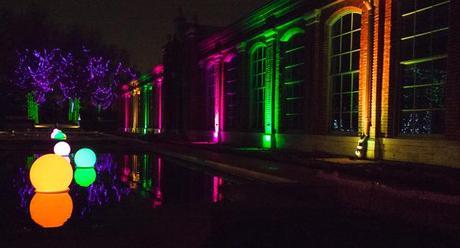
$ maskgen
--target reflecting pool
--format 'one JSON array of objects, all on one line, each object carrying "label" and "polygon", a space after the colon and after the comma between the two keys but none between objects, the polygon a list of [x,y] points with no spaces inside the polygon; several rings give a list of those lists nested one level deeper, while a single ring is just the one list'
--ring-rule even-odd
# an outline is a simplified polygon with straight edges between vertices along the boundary
[{"label": "reflecting pool", "polygon": [[100,217],[112,211],[138,211],[142,212],[149,208],[153,211],[165,207],[192,204],[214,204],[225,200],[221,189],[227,182],[220,176],[210,172],[201,170],[197,167],[189,167],[177,164],[180,163],[155,154],[132,154],[116,155],[108,153],[97,154],[97,160],[94,168],[75,167],[73,160],[74,176],[68,192],[50,193],[36,193],[29,179],[29,173],[32,163],[44,154],[21,155],[17,154],[9,154],[2,167],[7,169],[2,175],[2,187],[4,191],[2,195],[3,208],[7,216],[2,224],[19,229],[50,228],[60,228],[75,225],[79,226],[97,224],[101,221]]},{"label": "reflecting pool", "polygon": [[[335,175],[333,180],[323,180],[316,176],[304,184],[270,184],[246,178],[237,178],[223,175],[198,165],[153,154],[96,153],[97,158],[94,168],[75,168],[73,154],[69,156],[73,169],[73,178],[68,192],[48,193],[36,192],[29,179],[30,168],[35,160],[44,154],[23,154],[15,152],[0,152],[0,231],[3,238],[0,247],[233,247],[414,247],[456,247],[460,236],[448,229],[441,229],[433,225],[424,225],[419,222],[409,222],[405,214],[396,215],[364,211],[353,206],[370,204],[368,208],[395,212],[400,209],[404,210],[407,203],[400,198],[378,193],[375,186],[369,191],[366,183],[353,181],[346,183]],[[411,208],[410,217],[423,220],[427,214],[420,209],[432,208],[441,214],[454,212],[449,207],[430,206],[424,207],[418,200],[416,208]]]}]

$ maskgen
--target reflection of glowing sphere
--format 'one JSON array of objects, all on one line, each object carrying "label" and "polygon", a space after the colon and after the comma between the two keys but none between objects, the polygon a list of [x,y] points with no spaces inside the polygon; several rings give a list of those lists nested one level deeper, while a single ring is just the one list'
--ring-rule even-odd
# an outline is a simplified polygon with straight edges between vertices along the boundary
[{"label": "reflection of glowing sphere", "polygon": [[81,168],[77,167],[75,170],[74,175],[74,179],[77,184],[82,187],[87,187],[94,183],[94,182],[96,179],[96,172],[94,168]]},{"label": "reflection of glowing sphere", "polygon": [[72,167],[69,162],[62,157],[58,155],[54,154],[47,154],[37,159],[34,163],[33,163],[29,174],[31,183],[35,188],[36,192],[62,192],[67,190],[72,180],[73,175],[73,171]]},{"label": "reflection of glowing sphere", "polygon": [[41,226],[45,228],[50,228],[59,227],[63,225],[71,216],[73,209],[73,204],[71,196],[67,193],[36,193],[31,200],[29,208],[31,217],[34,222]]},{"label": "reflection of glowing sphere", "polygon": [[75,155],[74,158],[75,163],[77,167],[94,167],[94,166],[96,162],[96,155],[91,149],[87,148],[83,148],[79,150],[78,150]]},{"label": "reflection of glowing sphere", "polygon": [[68,156],[71,150],[70,145],[67,143],[63,141],[59,141],[54,147],[54,153],[61,156]]}]

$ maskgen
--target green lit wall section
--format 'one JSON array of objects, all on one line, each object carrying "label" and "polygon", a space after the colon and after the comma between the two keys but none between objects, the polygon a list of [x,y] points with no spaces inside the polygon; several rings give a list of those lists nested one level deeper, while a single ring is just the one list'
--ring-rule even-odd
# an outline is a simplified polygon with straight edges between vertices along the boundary
[{"label": "green lit wall section", "polygon": [[273,80],[274,84],[273,88],[274,92],[273,97],[274,95],[273,104],[272,102],[273,108],[273,132],[275,133],[279,131],[280,107],[280,44],[278,40],[274,41],[274,73]]},{"label": "green lit wall section", "polygon": [[[307,40],[305,35],[307,26],[318,25],[322,9],[313,9],[309,13],[299,14],[299,7],[305,4],[305,1],[278,0],[268,3],[232,26],[245,35],[251,34],[237,44],[232,43],[231,39],[227,39],[226,32],[219,33],[210,37],[203,42],[203,49],[214,54],[224,54],[226,50],[221,50],[216,53],[215,43],[219,42],[222,47],[236,47],[242,58],[242,74],[249,82],[248,92],[249,122],[247,127],[260,136],[259,147],[269,149],[284,145],[284,140],[276,135],[283,131],[290,131],[285,127],[284,122],[301,123],[294,127],[288,126],[292,131],[302,131],[306,128],[303,122],[305,115],[305,106],[306,76],[297,71],[302,70],[305,62],[310,54],[303,54]],[[289,67],[284,65],[288,59],[298,63]],[[299,45],[286,52],[288,45],[292,46]],[[297,76],[296,80],[290,79],[289,83],[283,83],[292,77]],[[300,68],[294,72],[293,67]],[[286,87],[292,85],[296,84],[296,87]],[[289,122],[295,116],[295,121]],[[293,53],[299,49],[301,52]],[[240,36],[234,38],[238,40]]]},{"label": "green lit wall section", "polygon": [[[304,27],[318,22],[320,11],[316,10],[304,15],[290,20],[283,23],[278,23],[252,37],[242,42],[242,44],[250,44],[250,66],[251,92],[252,120],[257,119],[257,104],[258,97],[254,95],[254,90],[258,90],[254,84],[257,80],[258,69],[254,69],[257,65],[254,63],[261,59],[253,55],[257,48],[262,46],[266,48],[265,57],[264,102],[263,128],[259,130],[257,125],[256,121],[252,121],[251,128],[261,131],[263,131],[262,142],[262,148],[275,148],[276,144],[282,144],[276,140],[276,134],[280,132],[280,128],[282,117],[281,101],[282,74],[283,75],[281,47],[286,42],[290,42],[292,37],[305,34]],[[266,24],[268,18],[274,14],[275,10],[264,9],[260,12],[271,14],[263,17]],[[285,5],[288,1],[280,1],[278,5],[273,5],[275,9],[279,9],[280,5]],[[256,16],[255,19],[261,18],[261,16]],[[251,22],[246,25],[252,26]],[[304,114],[303,112],[298,114]]]},{"label": "green lit wall section", "polygon": [[267,47],[266,62],[266,66],[265,89],[265,99],[264,132],[267,135],[271,135],[273,130],[273,77],[274,73],[273,68],[273,45],[270,40]]},{"label": "green lit wall section", "polygon": [[[265,43],[260,42],[256,43],[251,49],[250,55],[251,61],[251,71],[250,69],[252,104],[252,126],[257,129],[261,128],[263,135],[262,142],[262,147],[268,149],[273,147],[273,141],[272,134],[274,134],[274,119],[276,106],[274,101],[277,94],[276,92],[278,88],[275,86],[276,82],[274,82],[277,73],[275,60],[276,42],[271,32]],[[260,109],[261,101],[263,101],[263,117],[261,117]],[[259,127],[261,123],[264,127]],[[261,66],[264,68],[259,68]],[[258,119],[263,118],[263,120]]]},{"label": "green lit wall section", "polygon": [[[274,135],[279,127],[279,112],[280,108],[278,99],[279,97],[279,68],[280,64],[279,57],[279,43],[277,39],[277,31],[273,29],[270,29],[264,32],[265,40],[262,44],[261,42],[255,44],[251,50],[251,66],[254,67],[254,51],[260,47],[265,47],[265,60],[264,67],[265,65],[264,92],[264,107],[262,148],[274,148],[276,141]],[[251,71],[252,84],[257,83],[257,75],[253,75],[257,73],[254,68]],[[257,108],[257,104],[253,104],[254,107]],[[258,96],[253,96],[253,98],[258,98]],[[256,101],[260,99],[252,99]]]},{"label": "green lit wall section", "polygon": [[150,126],[150,109],[152,90],[152,85],[150,84],[145,84],[142,88],[142,92],[143,112],[143,128],[142,132],[143,134],[147,134],[149,130]]}]

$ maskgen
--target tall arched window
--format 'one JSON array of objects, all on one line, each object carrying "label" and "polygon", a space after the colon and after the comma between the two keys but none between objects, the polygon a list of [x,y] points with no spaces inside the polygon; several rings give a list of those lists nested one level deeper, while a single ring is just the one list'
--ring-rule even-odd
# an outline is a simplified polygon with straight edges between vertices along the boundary
[{"label": "tall arched window", "polygon": [[401,38],[401,57],[400,66],[401,70],[400,133],[404,135],[437,134],[444,132],[444,87],[447,77],[447,55],[448,25],[449,1],[443,0],[421,1],[423,0],[409,0],[401,2],[402,29]]},{"label": "tall arched window", "polygon": [[234,130],[237,126],[237,119],[238,115],[237,108],[238,105],[237,100],[238,73],[237,69],[238,65],[238,57],[232,56],[224,61],[224,108],[225,108],[224,112],[225,124],[224,126],[225,130]]},{"label": "tall arched window", "polygon": [[281,55],[282,57],[281,70],[282,88],[281,86],[282,112],[282,116],[281,127],[285,130],[300,130],[304,129],[304,101],[305,67],[304,69],[305,61],[305,49],[304,44],[305,42],[303,32],[299,32],[287,38],[281,44]]},{"label": "tall arched window", "polygon": [[252,128],[260,130],[264,129],[264,119],[265,101],[265,97],[266,89],[265,91],[266,71],[266,46],[260,45],[255,47],[251,53],[251,115],[252,119],[251,124]]},{"label": "tall arched window", "polygon": [[331,130],[342,132],[356,132],[358,128],[358,108],[359,76],[360,43],[361,21],[361,15],[358,13],[349,13],[341,17],[334,22],[331,27],[330,34],[330,81],[332,85],[332,113]]}]

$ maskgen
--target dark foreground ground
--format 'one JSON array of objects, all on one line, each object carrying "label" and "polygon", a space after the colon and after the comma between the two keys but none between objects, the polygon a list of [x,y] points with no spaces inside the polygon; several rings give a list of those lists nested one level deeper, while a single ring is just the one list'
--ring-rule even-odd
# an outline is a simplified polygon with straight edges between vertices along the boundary
[{"label": "dark foreground ground", "polygon": [[[9,207],[0,209],[0,218],[7,221],[1,222],[2,243],[0,247],[460,247],[460,172],[455,169],[397,163],[356,161],[321,154],[305,154],[287,151],[244,150],[228,147],[206,145],[196,146],[135,140],[97,133],[80,133],[74,134],[72,142],[83,145],[90,144],[98,149],[115,153],[130,152],[153,152],[164,155],[181,166],[220,173],[236,183],[225,184],[222,189],[224,200],[216,204],[203,202],[175,203],[156,209],[135,197],[129,197],[120,204],[114,204],[95,211],[84,220],[71,220],[60,229],[42,229],[38,226],[15,224],[10,217]],[[32,134],[0,135],[0,159],[4,161],[25,150],[39,150],[52,144],[43,136]],[[1,162],[0,187],[9,188],[9,171],[15,167]],[[1,194],[1,203],[11,201],[6,194]]]}]

